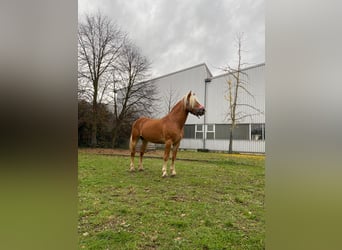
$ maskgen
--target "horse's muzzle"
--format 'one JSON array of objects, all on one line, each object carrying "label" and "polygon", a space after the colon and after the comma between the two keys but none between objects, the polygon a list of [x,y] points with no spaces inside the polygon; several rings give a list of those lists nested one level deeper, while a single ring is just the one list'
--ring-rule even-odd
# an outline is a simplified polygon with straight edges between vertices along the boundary
[{"label": "horse's muzzle", "polygon": [[194,110],[193,111],[192,113],[198,117],[201,116],[205,114],[205,109],[202,105],[202,107]]}]

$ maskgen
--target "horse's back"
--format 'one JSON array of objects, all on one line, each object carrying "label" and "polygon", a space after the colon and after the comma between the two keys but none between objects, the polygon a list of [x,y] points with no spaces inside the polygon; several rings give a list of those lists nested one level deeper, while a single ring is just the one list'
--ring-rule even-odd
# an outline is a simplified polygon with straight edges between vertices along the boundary
[{"label": "horse's back", "polygon": [[132,130],[135,129],[136,129],[140,130],[142,126],[146,121],[151,120],[150,118],[145,117],[141,117],[139,118],[134,122],[132,126]]},{"label": "horse's back", "polygon": [[131,135],[133,136],[137,136],[140,132],[144,123],[149,120],[151,119],[146,117],[145,117],[141,117],[137,119],[132,125]]}]

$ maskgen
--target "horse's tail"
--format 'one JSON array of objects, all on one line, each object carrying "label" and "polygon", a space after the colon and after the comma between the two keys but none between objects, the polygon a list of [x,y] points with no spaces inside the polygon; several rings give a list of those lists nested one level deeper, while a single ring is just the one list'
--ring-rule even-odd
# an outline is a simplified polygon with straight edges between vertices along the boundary
[{"label": "horse's tail", "polygon": [[132,150],[132,132],[131,134],[129,144],[129,148],[131,152]]},{"label": "horse's tail", "polygon": [[129,147],[131,151],[135,148],[135,143],[136,145],[137,140],[139,140],[139,138],[143,139],[141,133],[141,128],[143,124],[148,118],[144,117],[141,117],[135,121],[132,125],[130,140],[130,144]]},{"label": "horse's tail", "polygon": [[134,147],[134,143],[135,144],[133,140],[135,139],[132,137],[136,137],[134,135],[135,130],[137,129],[136,126],[139,119],[135,121],[132,125],[131,134],[130,138],[129,147],[130,151],[132,151]]}]

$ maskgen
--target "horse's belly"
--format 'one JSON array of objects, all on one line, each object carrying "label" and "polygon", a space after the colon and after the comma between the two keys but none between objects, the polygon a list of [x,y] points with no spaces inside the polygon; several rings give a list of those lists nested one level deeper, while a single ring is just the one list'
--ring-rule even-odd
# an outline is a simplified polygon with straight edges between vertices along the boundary
[{"label": "horse's belly", "polygon": [[173,127],[174,126],[166,126],[160,121],[162,120],[145,120],[140,129],[140,135],[143,139],[153,143],[161,144],[165,144],[165,142],[171,140],[173,144],[181,139],[181,131],[178,131],[178,129]]},{"label": "horse's belly", "polygon": [[143,134],[143,138],[148,141],[154,143],[160,144],[164,144],[165,143],[165,139],[160,136],[146,135],[144,136]]},{"label": "horse's belly", "polygon": [[165,144],[165,140],[151,140],[150,142],[158,144]]}]

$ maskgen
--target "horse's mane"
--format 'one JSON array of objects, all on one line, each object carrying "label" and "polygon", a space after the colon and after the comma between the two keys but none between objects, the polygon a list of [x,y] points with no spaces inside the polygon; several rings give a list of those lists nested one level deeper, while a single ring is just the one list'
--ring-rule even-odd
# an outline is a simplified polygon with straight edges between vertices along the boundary
[{"label": "horse's mane", "polygon": [[[171,110],[172,111],[177,107],[175,106],[180,106],[178,105],[182,104],[184,111],[186,108],[187,102],[187,98],[188,94],[187,94],[183,96],[181,100],[176,103]],[[197,101],[198,103],[197,96],[196,98],[195,94],[191,93],[191,95],[189,99],[189,104],[191,108],[192,109],[193,109],[195,104],[196,104]]]},{"label": "horse's mane", "polygon": [[[191,108],[192,109],[193,109],[195,104],[197,103],[195,102],[198,102],[197,98],[194,93],[191,93],[189,100],[189,104]],[[182,98],[184,107],[185,108],[187,104],[187,98],[188,94],[187,94]]]}]

